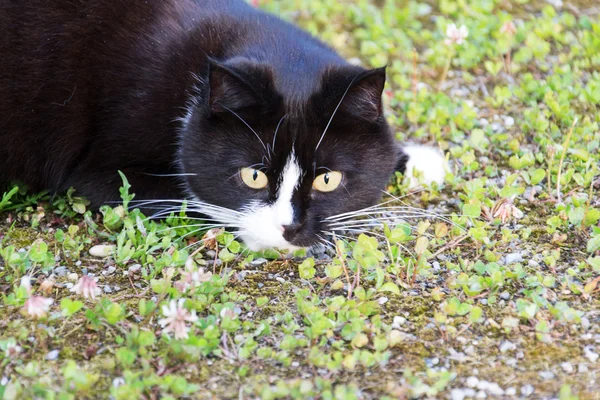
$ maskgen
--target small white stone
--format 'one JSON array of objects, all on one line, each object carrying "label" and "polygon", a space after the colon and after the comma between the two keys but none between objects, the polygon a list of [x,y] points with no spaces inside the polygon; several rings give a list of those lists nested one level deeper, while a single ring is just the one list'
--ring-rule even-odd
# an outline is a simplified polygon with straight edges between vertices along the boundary
[{"label": "small white stone", "polygon": [[560,364],[560,365],[564,372],[568,373],[572,373],[574,370],[574,369],[573,365],[569,362],[564,362]]},{"label": "small white stone", "polygon": [[599,354],[593,351],[594,347],[592,346],[585,346],[584,349],[584,355],[592,362],[597,362],[595,361],[599,358]]},{"label": "small white stone", "polygon": [[506,264],[509,265],[515,263],[522,262],[523,260],[523,255],[522,257],[521,253],[510,253],[505,256]]},{"label": "small white stone", "polygon": [[521,387],[521,394],[526,397],[527,397],[534,393],[534,388],[531,384],[527,384]]},{"label": "small white stone", "polygon": [[46,360],[52,361],[58,359],[59,354],[59,350],[53,350],[48,353],[47,354],[45,358],[46,358]]},{"label": "small white stone", "polygon": [[100,258],[104,258],[108,257],[114,253],[115,247],[116,246],[108,245],[95,245],[97,246],[93,246],[89,251],[89,255]]},{"label": "small white stone", "polygon": [[456,388],[451,390],[450,395],[451,400],[462,400],[468,397],[471,398],[475,396],[475,392],[473,389],[467,388]]},{"label": "small white stone", "polygon": [[388,298],[384,296],[385,297],[381,297],[378,299],[378,303],[381,305],[383,305],[388,302],[389,299]]},{"label": "small white stone", "polygon": [[115,388],[125,384],[125,382],[124,378],[120,377],[116,377],[118,378],[114,378],[112,382],[113,387],[115,387]]},{"label": "small white stone", "polygon": [[474,376],[469,376],[466,381],[466,385],[472,388],[474,388],[478,386],[479,380],[478,378]]},{"label": "small white stone", "polygon": [[541,371],[537,374],[544,380],[551,380],[555,378],[555,374],[551,371]]},{"label": "small white stone", "polygon": [[71,281],[75,282],[78,281],[79,277],[77,273],[70,273],[67,277],[68,280]]},{"label": "small white stone", "polygon": [[505,395],[508,396],[515,396],[517,392],[516,388],[514,387],[510,387],[505,390]]},{"label": "small white stone", "polygon": [[501,342],[499,349],[502,353],[504,353],[510,350],[514,350],[516,349],[516,345],[514,343],[504,340],[506,341]]},{"label": "small white stone", "polygon": [[396,329],[400,329],[401,326],[405,324],[407,320],[404,317],[400,316],[395,316],[393,319],[392,328]]},{"label": "small white stone", "polygon": [[514,125],[515,121],[513,117],[509,116],[503,116],[504,124],[508,127],[512,127]]}]

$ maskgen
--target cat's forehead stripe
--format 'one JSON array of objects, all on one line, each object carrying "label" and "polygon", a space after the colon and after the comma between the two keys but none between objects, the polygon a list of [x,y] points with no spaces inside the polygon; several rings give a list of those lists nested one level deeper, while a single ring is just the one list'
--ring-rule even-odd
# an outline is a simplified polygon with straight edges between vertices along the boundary
[{"label": "cat's forehead stripe", "polygon": [[285,225],[293,223],[294,219],[292,201],[294,190],[300,185],[301,171],[299,164],[294,152],[292,152],[289,157],[286,163],[280,178],[280,184],[277,193],[277,198],[275,203],[275,207],[279,222],[281,225]]}]

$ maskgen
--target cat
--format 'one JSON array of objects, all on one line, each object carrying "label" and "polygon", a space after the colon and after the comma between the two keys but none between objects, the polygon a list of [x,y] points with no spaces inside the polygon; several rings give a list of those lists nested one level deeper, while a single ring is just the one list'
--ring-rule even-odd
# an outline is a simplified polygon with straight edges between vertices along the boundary
[{"label": "cat", "polygon": [[414,169],[423,170],[425,182],[443,181],[443,155],[428,147],[400,147],[383,116],[382,95],[386,77],[385,68],[368,69],[350,64],[325,44],[289,23],[238,0],[31,0],[0,2],[0,182],[22,181],[33,190],[47,189],[56,194],[73,187],[95,207],[119,199],[120,170],[127,176],[138,199],[178,205],[185,199],[191,209],[207,216],[215,224],[233,228],[250,249],[297,249],[321,242],[331,220],[377,204],[394,171],[411,174]]}]

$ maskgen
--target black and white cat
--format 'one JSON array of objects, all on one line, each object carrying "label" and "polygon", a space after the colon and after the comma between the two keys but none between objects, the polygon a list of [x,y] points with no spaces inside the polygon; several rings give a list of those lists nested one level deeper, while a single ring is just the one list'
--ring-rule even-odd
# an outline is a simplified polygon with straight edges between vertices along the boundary
[{"label": "black and white cat", "polygon": [[328,218],[377,204],[391,175],[397,170],[411,174],[414,168],[422,170],[426,181],[441,182],[444,174],[442,155],[431,148],[398,146],[383,116],[381,97],[385,82],[385,68],[370,70],[349,64],[330,48],[294,26],[236,0],[31,0],[0,1],[0,182],[23,181],[33,189],[59,192],[74,187],[96,207],[119,198],[119,169],[129,178],[137,199],[178,200],[189,199],[192,208],[226,226],[235,228],[250,249],[307,247],[319,241],[321,232],[327,230]]}]

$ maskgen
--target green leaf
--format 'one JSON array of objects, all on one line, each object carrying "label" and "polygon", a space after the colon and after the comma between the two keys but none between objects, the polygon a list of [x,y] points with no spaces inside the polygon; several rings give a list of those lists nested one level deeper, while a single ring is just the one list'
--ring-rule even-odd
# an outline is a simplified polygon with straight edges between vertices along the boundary
[{"label": "green leaf", "polygon": [[62,314],[66,317],[69,317],[77,312],[83,308],[84,304],[80,301],[74,301],[68,298],[63,298],[61,301],[60,306],[62,310]]},{"label": "green leaf", "polygon": [[385,282],[378,290],[378,292],[390,292],[399,295],[400,293],[399,287],[395,284],[391,282]]},{"label": "green leaf", "polygon": [[299,274],[302,279],[309,279],[313,278],[316,272],[316,270],[314,267],[314,260],[313,258],[309,258],[305,260],[304,260],[300,266],[299,264]]},{"label": "green leaf", "polygon": [[587,251],[591,253],[592,253],[600,249],[600,234],[599,234],[589,240],[587,244]]},{"label": "green leaf", "polygon": [[537,169],[535,170],[534,170],[531,176],[531,183],[532,185],[536,185],[542,181],[545,177],[546,175],[546,171],[542,169]]},{"label": "green leaf", "polygon": [[464,204],[463,207],[463,214],[468,217],[477,218],[481,215],[481,206],[478,204]]}]

